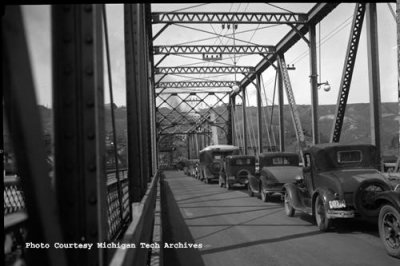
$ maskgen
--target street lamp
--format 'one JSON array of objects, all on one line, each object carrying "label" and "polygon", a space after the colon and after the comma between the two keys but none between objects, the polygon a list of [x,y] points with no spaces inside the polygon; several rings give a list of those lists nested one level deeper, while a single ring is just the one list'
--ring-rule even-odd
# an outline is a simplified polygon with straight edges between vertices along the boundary
[{"label": "street lamp", "polygon": [[330,91],[331,87],[329,83],[328,82],[327,80],[326,82],[318,83],[317,82],[318,89],[323,88],[326,92]]}]

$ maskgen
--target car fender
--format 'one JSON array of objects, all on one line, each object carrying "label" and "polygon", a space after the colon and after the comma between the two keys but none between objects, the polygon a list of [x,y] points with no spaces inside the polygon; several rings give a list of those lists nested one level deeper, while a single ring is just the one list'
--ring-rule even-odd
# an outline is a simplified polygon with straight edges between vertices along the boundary
[{"label": "car fender", "polygon": [[390,204],[391,205],[400,212],[400,192],[391,191],[387,191],[379,194],[376,196],[375,201],[377,204],[377,205],[381,207],[386,204]]},{"label": "car fender", "polygon": [[297,209],[303,209],[304,206],[303,205],[299,195],[297,186],[295,184],[291,183],[288,183],[283,186],[283,190],[288,193],[292,201],[291,203],[294,208]]},{"label": "car fender", "polygon": [[315,190],[312,196],[312,212],[314,215],[315,211],[315,205],[314,203],[317,197],[318,196],[322,197],[323,203],[326,209],[329,209],[329,201],[335,199],[334,193],[328,189],[326,188],[320,187]]}]

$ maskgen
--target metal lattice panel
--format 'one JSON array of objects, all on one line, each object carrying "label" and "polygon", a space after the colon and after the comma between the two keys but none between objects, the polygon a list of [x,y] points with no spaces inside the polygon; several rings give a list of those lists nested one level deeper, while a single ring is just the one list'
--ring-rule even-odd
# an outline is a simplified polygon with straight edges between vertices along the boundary
[{"label": "metal lattice panel", "polygon": [[203,87],[201,88],[208,87],[231,87],[238,84],[237,82],[233,81],[182,81],[178,82],[161,82],[157,84],[156,88],[192,88]]},{"label": "metal lattice panel", "polygon": [[347,55],[344,67],[341,81],[340,86],[340,90],[336,107],[336,118],[332,130],[331,138],[331,142],[339,142],[342,128],[345,111],[353,73],[358,47],[358,45],[361,34],[365,11],[365,4],[357,4],[355,10],[353,20],[352,29],[347,49]]},{"label": "metal lattice panel", "polygon": [[296,136],[298,140],[301,149],[305,146],[305,140],[304,133],[302,127],[300,118],[294,96],[292,88],[290,81],[289,75],[287,70],[285,61],[283,57],[278,57],[279,67],[282,74],[283,80],[286,90],[288,101],[291,111],[291,113],[296,132]]},{"label": "metal lattice panel", "polygon": [[[178,132],[181,134],[191,130],[198,123],[208,117],[212,109],[216,116],[216,121],[213,122],[213,125],[225,127],[227,120],[227,108],[223,108],[216,111],[217,105],[223,106],[226,105],[223,101],[230,93],[223,93],[219,96],[221,93],[201,93],[190,93],[185,95],[176,93],[170,93],[160,94],[156,97],[159,102],[156,109],[157,119],[157,125],[159,134],[169,134]],[[213,99],[216,101],[213,105],[207,102]]]},{"label": "metal lattice panel", "polygon": [[255,71],[254,67],[248,66],[239,66],[235,67],[161,67],[155,68],[155,74],[209,74],[230,73],[251,73]]},{"label": "metal lattice panel", "polygon": [[19,184],[16,180],[8,182],[4,182],[4,215],[6,215],[20,211],[25,210],[25,202],[23,192]]},{"label": "metal lattice panel", "polygon": [[237,45],[234,46],[230,45],[211,45],[207,46],[201,45],[194,46],[154,46],[154,54],[268,54],[276,52],[274,46],[255,46],[245,45],[247,46]]},{"label": "metal lattice panel", "polygon": [[181,13],[177,12],[173,13],[167,13],[159,12],[157,13],[152,13],[152,23],[223,23],[231,23],[254,24],[280,24],[293,23],[300,24],[307,23],[307,15],[303,13],[234,13],[230,12],[210,13]]}]

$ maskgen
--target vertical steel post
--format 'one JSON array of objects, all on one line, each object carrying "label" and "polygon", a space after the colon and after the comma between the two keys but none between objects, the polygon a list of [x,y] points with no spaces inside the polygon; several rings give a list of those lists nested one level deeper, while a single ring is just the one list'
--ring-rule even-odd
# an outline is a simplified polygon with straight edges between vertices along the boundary
[{"label": "vertical steel post", "polygon": [[[58,200],[63,218],[62,223],[66,242],[71,243],[87,242],[96,244],[107,240],[107,215],[105,161],[105,148],[103,74],[103,55],[101,17],[101,5],[68,5],[60,6],[56,5],[52,9],[53,57],[53,95],[55,138],[55,167],[56,185]],[[104,250],[95,248],[89,251],[74,249],[67,250],[69,265],[105,265],[104,256]]]},{"label": "vertical steel post", "polygon": [[380,103],[381,105],[380,86],[379,61],[378,38],[378,29],[377,22],[376,3],[367,3],[366,10],[367,34],[368,59],[369,79],[369,87],[370,99],[371,139],[372,143],[376,146],[380,161],[381,155],[381,141],[380,137],[381,119]]},{"label": "vertical steel post", "polygon": [[124,11],[125,51],[126,59],[126,81],[127,121],[128,143],[128,170],[130,202],[137,202],[141,200],[142,177],[141,150],[141,140],[140,133],[141,125],[140,121],[141,109],[139,103],[139,97],[137,69],[139,67],[137,63],[137,33],[135,25],[137,24],[137,7],[133,4],[124,4]]},{"label": "vertical steel post", "polygon": [[236,101],[236,95],[233,95],[230,97],[231,101],[231,111],[230,109],[231,117],[231,131],[232,145],[234,145],[239,146],[236,139],[235,123],[235,119]]},{"label": "vertical steel post", "polygon": [[279,112],[279,134],[280,146],[280,150],[281,152],[285,151],[285,138],[284,119],[284,104],[283,85],[283,79],[282,74],[280,70],[280,68],[277,69],[278,73],[278,92]]},{"label": "vertical steel post", "polygon": [[229,97],[229,102],[227,107],[228,113],[228,119],[226,123],[227,132],[226,136],[228,145],[232,145],[232,111],[232,97]]},{"label": "vertical steel post", "polygon": [[248,148],[247,131],[247,124],[246,107],[246,87],[245,87],[241,89],[242,93],[242,108],[243,124],[243,128],[244,146],[244,155],[247,155],[248,153]]},{"label": "vertical steel post", "polygon": [[[397,31],[397,52],[398,70],[398,114],[400,118],[400,0],[397,0],[396,11]],[[400,119],[399,121],[399,127],[398,146],[398,154],[400,154]]]},{"label": "vertical steel post", "polygon": [[262,109],[261,91],[261,74],[257,74],[256,77],[256,81],[257,89],[256,87],[257,93],[257,108],[258,128],[258,145],[259,147],[258,154],[261,154],[263,151],[262,132],[262,114],[261,107]]},{"label": "vertical steel post", "polygon": [[[18,166],[18,172],[22,185],[26,210],[29,218],[26,225],[28,230],[27,241],[35,243],[47,243],[51,245],[56,242],[61,242],[65,239],[62,235],[61,220],[57,211],[57,202],[52,188],[46,160],[46,152],[41,119],[36,99],[34,83],[28,49],[28,45],[23,22],[21,6],[8,6],[3,10],[2,25],[2,63],[4,101],[3,105]],[[68,265],[65,250],[52,248],[48,249],[24,249],[24,256],[28,265]]]},{"label": "vertical steel post", "polygon": [[315,24],[311,24],[313,25],[309,25],[309,41],[310,63],[310,67],[311,75],[310,73],[311,95],[311,99],[312,121],[312,128],[313,144],[317,144],[319,143],[318,116],[318,87],[317,58],[316,39],[316,35]]}]

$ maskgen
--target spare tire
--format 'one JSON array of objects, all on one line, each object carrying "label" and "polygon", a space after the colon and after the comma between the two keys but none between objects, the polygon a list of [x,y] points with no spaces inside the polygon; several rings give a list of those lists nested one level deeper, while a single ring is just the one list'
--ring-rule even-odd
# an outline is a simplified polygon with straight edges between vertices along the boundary
[{"label": "spare tire", "polygon": [[380,206],[376,203],[375,199],[377,194],[385,191],[390,190],[390,186],[381,180],[376,179],[374,180],[367,180],[361,183],[356,191],[354,201],[356,208],[361,215],[365,217],[378,217],[380,209],[379,208]]}]

